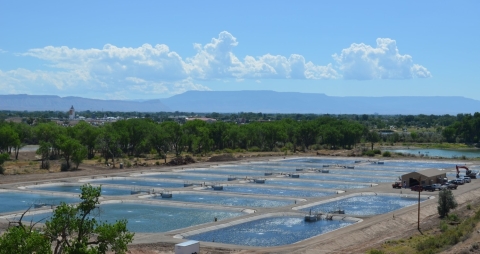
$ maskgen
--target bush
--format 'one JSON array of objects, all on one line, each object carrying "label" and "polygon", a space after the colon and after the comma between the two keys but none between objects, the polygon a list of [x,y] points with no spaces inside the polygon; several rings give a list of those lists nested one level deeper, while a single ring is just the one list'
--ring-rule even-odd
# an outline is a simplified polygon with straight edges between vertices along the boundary
[{"label": "bush", "polygon": [[385,252],[381,250],[371,249],[373,250],[369,250],[368,253],[369,254],[384,254]]},{"label": "bush", "polygon": [[157,161],[156,160],[155,165],[159,166],[157,165],[160,165],[160,163],[161,162]]},{"label": "bush", "polygon": [[369,151],[364,152],[364,155],[371,157],[374,157],[375,155],[374,151],[373,150],[369,150]]},{"label": "bush", "polygon": [[248,151],[251,152],[259,152],[262,150],[260,148],[256,146],[253,146],[249,148]]},{"label": "bush", "polygon": [[391,153],[389,151],[385,151],[382,156],[385,157],[391,157]]},{"label": "bush", "polygon": [[373,150],[374,154],[379,154],[380,156],[381,152],[379,149],[375,149]]},{"label": "bush", "polygon": [[441,232],[446,232],[448,229],[448,224],[444,221],[442,220],[440,223],[440,228]]}]

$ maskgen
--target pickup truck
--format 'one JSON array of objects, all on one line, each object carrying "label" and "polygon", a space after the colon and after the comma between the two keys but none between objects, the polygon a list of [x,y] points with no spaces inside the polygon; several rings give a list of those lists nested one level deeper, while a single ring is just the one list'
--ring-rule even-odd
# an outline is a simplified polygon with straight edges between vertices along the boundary
[{"label": "pickup truck", "polygon": [[431,185],[426,185],[428,186],[423,186],[423,190],[425,191],[429,191],[432,192],[436,190],[436,188]]},{"label": "pickup truck", "polygon": [[411,189],[412,191],[416,191],[419,192],[423,191],[423,187],[420,185],[414,185],[416,186],[412,186]]},{"label": "pickup truck", "polygon": [[434,190],[441,190],[442,189],[442,185],[440,184],[432,184],[433,185],[431,185],[433,189],[434,187]]}]

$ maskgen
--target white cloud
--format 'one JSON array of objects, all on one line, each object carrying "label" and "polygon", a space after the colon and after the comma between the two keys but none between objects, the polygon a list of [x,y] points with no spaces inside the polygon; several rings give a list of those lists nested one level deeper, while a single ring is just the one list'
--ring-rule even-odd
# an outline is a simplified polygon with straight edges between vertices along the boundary
[{"label": "white cloud", "polygon": [[164,44],[151,45],[145,44],[139,47],[118,47],[107,43],[103,48],[80,49],[63,46],[59,47],[48,46],[43,48],[31,49],[17,56],[32,57],[45,61],[49,71],[20,69],[5,71],[0,70],[0,89],[9,93],[52,94],[58,92],[65,94],[83,94],[87,91],[96,94],[100,97],[127,97],[133,94],[137,96],[175,94],[190,90],[210,90],[200,82],[217,80],[225,82],[251,80],[258,83],[265,79],[334,79],[341,78],[341,71],[344,79],[389,79],[426,78],[432,76],[424,66],[413,64],[411,56],[399,54],[395,41],[390,39],[377,39],[377,48],[362,44],[354,44],[333,57],[338,65],[338,71],[332,64],[318,65],[306,60],[304,56],[295,54],[289,56],[266,54],[259,56],[246,55],[240,58],[234,54],[234,50],[239,44],[236,37],[224,30],[215,38],[205,45],[195,44],[196,55],[184,58]]},{"label": "white cloud", "polygon": [[348,48],[342,50],[340,54],[334,54],[333,56],[343,74],[343,79],[371,80],[369,79],[397,79],[426,78],[431,77],[430,72],[424,67],[418,64],[414,64],[411,55],[400,55],[395,40],[387,38],[378,38],[376,41],[377,45],[374,49],[372,46],[361,43],[359,44],[354,43]]},{"label": "white cloud", "polygon": [[289,57],[267,54],[257,57],[246,55],[242,61],[233,53],[233,49],[238,45],[237,39],[226,30],[220,33],[218,38],[213,38],[211,42],[203,46],[199,44],[193,45],[198,52],[194,57],[185,59],[191,68],[190,77],[200,79],[220,79],[225,78],[248,79],[330,79],[339,77],[337,73],[331,65],[323,66],[316,65],[311,62],[306,62],[303,56],[294,54]]}]

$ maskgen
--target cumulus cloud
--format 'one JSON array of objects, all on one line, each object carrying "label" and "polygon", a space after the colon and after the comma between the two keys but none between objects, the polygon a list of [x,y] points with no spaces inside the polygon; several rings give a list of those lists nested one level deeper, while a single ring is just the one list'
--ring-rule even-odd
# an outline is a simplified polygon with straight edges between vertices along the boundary
[{"label": "cumulus cloud", "polygon": [[191,77],[198,79],[220,79],[225,78],[248,79],[333,79],[338,77],[338,75],[331,65],[323,66],[316,65],[311,62],[306,62],[303,56],[294,54],[289,57],[278,55],[267,54],[256,57],[247,55],[241,60],[233,53],[233,49],[238,45],[237,39],[227,31],[222,31],[217,38],[213,38],[210,43],[203,46],[200,44],[194,44],[197,54],[193,57],[185,59],[190,68]]},{"label": "cumulus cloud", "polygon": [[201,83],[212,80],[225,82],[251,80],[259,83],[265,79],[309,79],[316,80],[341,78],[362,80],[371,79],[392,79],[425,78],[431,77],[430,71],[423,66],[413,63],[411,55],[400,55],[395,41],[387,38],[377,39],[377,47],[362,44],[353,44],[348,48],[342,50],[340,54],[332,55],[337,65],[319,65],[307,60],[303,55],[293,54],[288,56],[268,54],[257,56],[248,55],[239,57],[233,52],[239,45],[238,39],[228,32],[224,31],[204,45],[196,43],[193,46],[197,54],[184,58],[164,44],[144,44],[138,47],[119,47],[108,43],[102,48],[78,49],[65,46],[58,47],[50,46],[32,49],[16,56],[31,57],[45,61],[48,70],[35,70],[19,69],[4,71],[0,70],[0,88],[10,93],[45,93],[49,88],[69,94],[81,93],[87,90],[92,93],[97,93],[107,97],[118,97],[135,95],[175,94],[190,90],[209,90],[209,88]]},{"label": "cumulus cloud", "polygon": [[353,43],[350,47],[342,50],[340,54],[334,54],[333,57],[336,61],[340,69],[343,73],[343,78],[348,79],[366,80],[375,79],[400,79],[423,78],[431,77],[430,72],[423,66],[413,63],[411,55],[401,55],[396,45],[396,41],[388,38],[378,38],[376,41],[377,44],[375,48],[369,45]]}]

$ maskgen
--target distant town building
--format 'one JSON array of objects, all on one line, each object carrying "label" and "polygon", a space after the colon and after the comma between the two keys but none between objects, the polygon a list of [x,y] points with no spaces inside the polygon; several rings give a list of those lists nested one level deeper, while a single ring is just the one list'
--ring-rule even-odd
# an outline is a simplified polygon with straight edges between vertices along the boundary
[{"label": "distant town building", "polygon": [[74,105],[72,105],[68,113],[69,115],[69,120],[71,120],[75,119],[75,110],[73,106]]},{"label": "distant town building", "polygon": [[188,117],[190,118],[186,118],[186,122],[187,121],[199,120],[204,121],[208,123],[212,123],[217,121],[217,120],[212,118],[198,117]]}]

